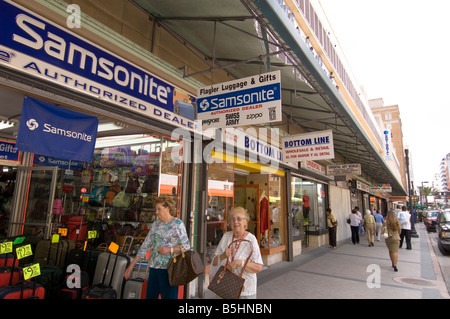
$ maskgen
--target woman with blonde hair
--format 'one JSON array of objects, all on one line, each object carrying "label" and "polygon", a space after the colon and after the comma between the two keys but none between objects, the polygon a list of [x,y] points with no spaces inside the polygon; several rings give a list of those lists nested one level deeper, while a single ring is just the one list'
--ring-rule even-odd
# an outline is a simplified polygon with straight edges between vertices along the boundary
[{"label": "woman with blonde hair", "polygon": [[387,246],[389,251],[389,255],[392,262],[392,266],[397,273],[398,270],[397,265],[401,228],[400,223],[398,219],[395,214],[395,210],[390,210],[387,214],[386,220],[384,224],[385,232],[387,232],[388,236],[385,240]]},{"label": "woman with blonde hair", "polygon": [[[245,266],[242,276],[245,280],[244,288],[241,294],[241,299],[256,299],[257,285],[257,278],[256,274],[262,270],[263,263],[258,243],[256,237],[251,233],[247,231],[248,224],[250,217],[246,210],[242,207],[236,207],[230,210],[229,216],[231,231],[224,234],[214,254],[218,257],[219,261],[223,266],[229,258],[228,269],[239,276],[245,261],[251,253],[250,261]],[[253,247],[253,253],[251,250],[251,246],[248,244],[243,242],[234,244],[229,248],[228,247],[232,242],[239,239],[244,239],[250,241]]]}]

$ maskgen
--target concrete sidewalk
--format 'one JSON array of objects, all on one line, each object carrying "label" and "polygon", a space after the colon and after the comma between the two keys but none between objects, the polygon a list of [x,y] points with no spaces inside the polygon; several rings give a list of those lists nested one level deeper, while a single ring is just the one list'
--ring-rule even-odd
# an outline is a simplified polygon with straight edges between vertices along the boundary
[{"label": "concrete sidewalk", "polygon": [[258,275],[258,299],[349,299],[353,298],[370,299],[378,298],[389,299],[446,299],[450,297],[430,241],[422,223],[415,225],[419,238],[412,238],[412,250],[405,250],[406,244],[399,251],[398,272],[394,272],[389,257],[388,251],[383,238],[380,242],[375,240],[375,247],[369,247],[365,235],[361,236],[360,243],[355,245],[348,239],[338,243],[337,249],[333,250],[326,246],[321,247],[304,252],[295,258],[294,262],[281,262],[266,268]]}]

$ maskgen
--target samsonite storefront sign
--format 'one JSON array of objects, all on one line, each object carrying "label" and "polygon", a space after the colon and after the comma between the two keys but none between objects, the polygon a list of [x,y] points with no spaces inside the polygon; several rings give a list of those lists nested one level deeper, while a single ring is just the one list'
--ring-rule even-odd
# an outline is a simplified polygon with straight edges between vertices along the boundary
[{"label": "samsonite storefront sign", "polygon": [[18,149],[21,151],[39,154],[58,158],[88,162],[92,160],[97,135],[98,119],[92,116],[61,108],[57,106],[25,96],[24,100],[18,134],[16,144]]},{"label": "samsonite storefront sign", "polygon": [[282,120],[281,93],[281,75],[280,70],[268,73],[262,74],[227,82],[204,87],[197,90],[197,119],[202,121],[202,127],[204,130],[208,128],[224,128],[280,121]]},{"label": "samsonite storefront sign", "polygon": [[[33,76],[91,96],[114,105],[155,118],[178,127],[194,130],[195,126],[194,118],[187,118],[175,113],[175,106],[185,114],[194,114],[184,109],[193,99],[185,92],[146,71],[73,33],[9,1],[0,1],[0,63],[5,66]],[[184,102],[180,108],[178,101]]]},{"label": "samsonite storefront sign", "polygon": [[331,159],[334,159],[334,150],[333,135],[331,130],[287,136],[282,138],[282,143],[283,161],[288,162],[295,162]]}]

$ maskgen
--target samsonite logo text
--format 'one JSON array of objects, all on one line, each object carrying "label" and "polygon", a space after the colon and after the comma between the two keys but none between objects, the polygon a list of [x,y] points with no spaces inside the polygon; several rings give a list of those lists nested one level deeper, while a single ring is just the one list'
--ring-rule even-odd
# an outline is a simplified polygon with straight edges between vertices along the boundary
[{"label": "samsonite logo text", "polygon": [[[92,142],[92,135],[89,135],[83,132],[78,132],[56,127],[46,122],[43,126],[43,132],[61,136],[80,140],[88,142]],[[31,119],[26,122],[28,128],[32,131],[36,130],[39,126],[38,122],[34,119]]]}]

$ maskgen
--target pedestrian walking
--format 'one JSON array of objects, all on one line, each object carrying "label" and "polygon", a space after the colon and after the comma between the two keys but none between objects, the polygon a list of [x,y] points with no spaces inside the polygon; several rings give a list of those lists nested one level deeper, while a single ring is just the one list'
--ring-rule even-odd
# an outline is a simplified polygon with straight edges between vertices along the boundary
[{"label": "pedestrian walking", "polygon": [[400,223],[401,227],[400,240],[399,244],[399,248],[402,248],[403,242],[404,238],[406,242],[406,247],[407,251],[412,249],[411,240],[411,224],[410,220],[411,218],[411,214],[407,210],[405,206],[402,206],[402,211],[398,213],[398,219]]},{"label": "pedestrian walking", "polygon": [[329,244],[332,249],[336,249],[336,241],[337,229],[338,223],[335,217],[332,213],[332,212],[331,208],[327,208],[326,211],[327,218],[327,222],[329,234]]},{"label": "pedestrian walking", "polygon": [[[244,208],[239,206],[231,209],[229,219],[231,227],[231,231],[225,233],[222,238],[215,252],[215,256],[219,256],[219,263],[224,266],[226,265],[226,260],[230,259],[227,268],[236,275],[240,274],[243,266],[245,267],[242,276],[245,280],[245,284],[240,299],[256,299],[257,291],[257,273],[261,272],[263,264],[258,242],[255,236],[247,230],[250,217]],[[237,239],[245,239],[252,243],[253,248],[249,245],[241,242],[234,244],[229,248],[229,245]],[[245,265],[245,260],[251,255],[249,262]]]},{"label": "pedestrian walking", "polygon": [[387,215],[384,227],[385,227],[387,232],[388,236],[385,240],[386,245],[389,251],[389,255],[391,260],[394,271],[398,271],[397,264],[398,258],[398,254],[400,238],[401,227],[398,218],[397,218],[394,210],[390,210]]},{"label": "pedestrian walking", "polygon": [[361,218],[359,217],[357,209],[356,208],[352,210],[352,211],[348,218],[351,229],[352,239],[352,243],[355,244],[359,243],[359,227],[361,220]]},{"label": "pedestrian walking", "polygon": [[368,210],[367,208],[366,213],[364,216],[364,224],[367,238],[369,247],[374,246],[374,236],[375,226],[375,222],[374,218],[369,209]]},{"label": "pedestrian walking", "polygon": [[377,237],[377,241],[381,241],[381,232],[383,225],[384,221],[384,217],[380,214],[378,210],[374,210],[374,214],[373,214],[375,222],[375,236]]},{"label": "pedestrian walking", "polygon": [[357,210],[357,213],[360,219],[359,225],[358,228],[358,235],[360,235],[364,234],[363,219],[363,217],[360,211],[360,208],[357,206],[355,206],[355,210]]}]

